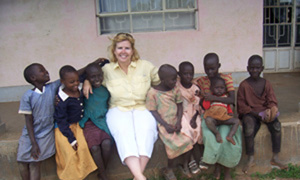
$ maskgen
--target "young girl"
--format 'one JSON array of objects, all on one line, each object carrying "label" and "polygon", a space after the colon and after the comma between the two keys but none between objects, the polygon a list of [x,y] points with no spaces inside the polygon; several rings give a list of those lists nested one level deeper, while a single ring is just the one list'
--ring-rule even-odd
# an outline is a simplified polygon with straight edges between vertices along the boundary
[{"label": "young girl", "polygon": [[[207,126],[213,133],[215,135],[216,139],[217,142],[222,143],[223,141],[219,132],[216,128],[216,126],[223,125],[232,125],[231,129],[226,138],[226,140],[233,144],[234,145],[236,144],[233,138],[233,136],[236,132],[239,125],[239,121],[238,119],[233,117],[233,112],[231,109],[229,104],[227,104],[220,102],[214,101],[212,102],[204,100],[202,104],[203,108],[206,110],[204,114],[204,118]],[[212,94],[218,97],[227,97],[226,93],[226,89],[225,80],[220,77],[216,77],[212,79],[211,80],[211,90]]]},{"label": "young girl", "polygon": [[193,148],[193,140],[181,132],[181,122],[183,111],[181,95],[180,90],[176,87],[175,87],[177,79],[177,71],[173,66],[169,65],[162,65],[159,69],[158,73],[161,81],[159,85],[155,86],[148,91],[146,102],[146,106],[157,120],[158,124],[159,135],[165,146],[166,151],[168,158],[168,167],[163,170],[164,175],[166,179],[176,180],[177,179],[174,174],[172,169],[174,166],[174,158],[175,158],[189,151]]},{"label": "young girl", "polygon": [[[190,137],[193,141],[194,146],[195,148],[196,144],[202,143],[201,122],[200,114],[202,110],[199,104],[200,98],[196,95],[200,93],[200,89],[195,85],[192,82],[194,74],[194,66],[190,62],[186,61],[179,64],[179,70],[178,74],[180,78],[177,82],[177,88],[178,86],[182,95],[183,105],[183,110],[182,127],[181,132]],[[183,171],[187,176],[191,176],[189,170],[194,174],[198,173],[200,170],[194,158],[194,154],[195,152],[193,147],[190,157],[184,160],[183,167]]]},{"label": "young girl", "polygon": [[55,128],[55,137],[56,153],[55,157],[57,165],[57,174],[60,179],[72,179],[77,180],[83,179],[91,172],[97,169],[97,167],[94,162],[91,156],[81,128],[78,123],[83,116],[83,96],[81,92],[81,85],[79,81],[79,77],[77,72],[72,66],[68,66],[68,65],[61,68],[59,73],[62,85],[59,89],[58,93],[59,101],[55,109],[54,118],[58,127],[59,128]]},{"label": "young girl", "polygon": [[112,141],[109,130],[106,123],[106,115],[108,108],[108,102],[110,95],[107,89],[102,85],[103,77],[103,73],[101,68],[98,64],[92,63],[87,66],[86,69],[87,81],[88,79],[93,88],[93,94],[90,94],[89,99],[84,99],[84,114],[83,118],[79,121],[79,125],[83,128],[83,132],[92,156],[95,162],[98,167],[98,175],[99,179],[104,180],[108,180],[105,170],[111,153]]},{"label": "young girl", "polygon": [[41,175],[40,170],[40,163],[44,160],[54,155],[55,151],[55,145],[53,128],[54,126],[53,120],[54,106],[54,99],[57,89],[60,84],[59,80],[52,83],[46,84],[50,79],[48,71],[42,65],[37,63],[33,63],[25,68],[24,72],[24,76],[26,81],[34,86],[33,90],[28,90],[23,96],[20,102],[19,114],[24,114],[25,116],[26,124],[23,129],[22,134],[19,140],[19,144],[18,148],[17,159],[22,179],[40,179]]}]

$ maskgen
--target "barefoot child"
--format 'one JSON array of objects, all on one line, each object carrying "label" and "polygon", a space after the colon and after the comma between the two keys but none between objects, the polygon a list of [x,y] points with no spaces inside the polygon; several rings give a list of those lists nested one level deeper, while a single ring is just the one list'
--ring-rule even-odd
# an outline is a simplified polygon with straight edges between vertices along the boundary
[{"label": "barefoot child", "polygon": [[92,63],[86,67],[86,75],[93,88],[93,94],[89,94],[89,99],[84,99],[84,114],[83,118],[79,121],[79,125],[83,128],[83,132],[92,156],[95,162],[98,167],[98,175],[99,179],[104,180],[108,179],[105,171],[107,166],[108,160],[111,154],[112,140],[110,136],[110,132],[107,126],[106,121],[106,115],[108,108],[108,102],[110,95],[107,89],[102,85],[103,77],[103,73],[101,68],[98,64]]},{"label": "barefoot child", "polygon": [[94,162],[91,156],[81,128],[78,123],[83,116],[83,95],[81,92],[81,85],[79,81],[79,77],[77,71],[71,66],[68,65],[61,68],[59,73],[62,86],[59,87],[58,95],[59,101],[55,109],[54,118],[58,126],[55,129],[55,137],[56,153],[55,157],[57,165],[57,174],[60,179],[72,179],[77,180],[84,179],[88,174],[97,169],[97,167]]},{"label": "barefoot child", "polygon": [[168,167],[164,169],[163,173],[166,179],[177,180],[172,169],[175,165],[174,158],[175,158],[189,151],[193,148],[193,140],[181,132],[181,122],[183,110],[182,106],[182,102],[180,90],[176,87],[177,75],[177,71],[173,66],[164,64],[160,67],[158,72],[161,83],[158,85],[150,89],[147,95],[146,104],[147,109],[151,112],[157,121],[158,125],[159,135],[165,146],[166,151],[168,158]]},{"label": "barefoot child", "polygon": [[[214,175],[216,179],[220,178],[221,167],[225,168],[224,169],[224,179],[227,180],[231,179],[230,169],[234,167],[239,163],[241,156],[242,151],[241,140],[241,131],[239,127],[233,138],[236,145],[235,145],[225,140],[230,130],[230,126],[224,125],[217,126],[218,131],[221,135],[223,143],[217,143],[215,136],[206,125],[205,121],[202,121],[201,125],[202,129],[204,149],[203,158],[200,164],[200,168],[207,169],[207,164],[216,164],[215,167]],[[228,74],[219,73],[219,69],[221,66],[218,55],[214,53],[208,53],[204,58],[203,63],[205,72],[207,76],[203,76],[195,79],[195,83],[200,87],[204,99],[208,101],[212,101],[221,102],[227,104],[233,104],[235,101],[235,92],[234,90],[232,76]],[[212,94],[210,88],[211,84],[211,80],[216,77],[220,77],[224,79],[226,83],[226,90],[228,94],[227,97],[219,97]]]},{"label": "barefoot child", "polygon": [[[226,138],[226,140],[233,144],[234,145],[236,144],[233,138],[233,136],[236,132],[238,127],[239,127],[239,119],[233,117],[233,112],[231,109],[229,104],[221,103],[223,102],[214,101],[212,102],[204,100],[202,103],[202,105],[205,110],[204,117],[207,127],[212,131],[215,136],[218,143],[222,143],[223,141],[221,136],[219,132],[216,127],[216,126],[223,125],[232,125],[231,129]],[[223,78],[219,77],[214,77],[216,78],[211,79],[211,84],[210,88],[213,95],[219,97],[227,97],[226,93],[226,86],[225,81]]]},{"label": "barefoot child", "polygon": [[194,158],[195,148],[196,145],[202,143],[201,123],[201,119],[200,114],[202,110],[199,104],[200,98],[196,95],[200,93],[200,89],[195,85],[192,82],[194,75],[194,65],[187,61],[185,61],[179,64],[179,70],[178,74],[180,78],[178,80],[176,86],[179,88],[182,95],[183,104],[183,108],[182,127],[181,132],[183,133],[192,139],[194,147],[191,152],[189,158],[187,155],[184,161],[182,171],[189,177],[191,177],[190,170],[192,174],[197,174],[200,170],[197,163]]},{"label": "barefoot child", "polygon": [[248,156],[248,161],[246,165],[243,170],[246,174],[250,167],[254,165],[254,140],[255,136],[259,129],[262,122],[266,124],[271,134],[273,156],[269,164],[279,167],[281,169],[287,169],[287,166],[281,163],[278,158],[278,153],[280,152],[281,144],[281,124],[277,117],[279,115],[277,105],[277,100],[271,85],[269,81],[259,76],[264,69],[262,57],[254,55],[249,58],[248,62],[247,71],[249,72],[250,76],[241,83],[238,90],[237,99],[237,108],[239,116],[242,121],[246,148],[246,153]]},{"label": "barefoot child", "polygon": [[53,119],[54,107],[54,99],[57,89],[61,82],[58,80],[54,82],[46,84],[50,79],[48,71],[42,65],[37,63],[33,63],[25,68],[24,73],[24,77],[26,81],[34,86],[33,90],[28,90],[23,96],[20,102],[19,114],[24,114],[25,116],[26,124],[23,129],[22,134],[19,140],[19,144],[18,148],[17,159],[22,179],[41,179],[40,166],[41,162],[55,154],[54,127]]}]

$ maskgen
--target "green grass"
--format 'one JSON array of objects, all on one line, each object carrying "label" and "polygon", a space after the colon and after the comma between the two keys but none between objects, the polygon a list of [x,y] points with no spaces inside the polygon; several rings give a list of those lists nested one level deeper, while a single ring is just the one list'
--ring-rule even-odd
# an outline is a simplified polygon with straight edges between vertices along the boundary
[{"label": "green grass", "polygon": [[252,174],[251,177],[261,179],[261,180],[266,179],[275,179],[276,177],[283,178],[287,178],[300,179],[300,166],[298,165],[296,165],[288,164],[288,170],[272,169],[272,171],[266,174],[256,173]]}]

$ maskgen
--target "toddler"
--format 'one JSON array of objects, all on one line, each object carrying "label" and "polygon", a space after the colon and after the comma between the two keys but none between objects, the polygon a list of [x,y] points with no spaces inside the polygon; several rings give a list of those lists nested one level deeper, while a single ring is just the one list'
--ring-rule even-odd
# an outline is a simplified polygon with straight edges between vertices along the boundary
[{"label": "toddler", "polygon": [[147,95],[146,104],[147,109],[153,114],[158,123],[159,136],[164,144],[168,158],[168,167],[163,169],[163,173],[166,179],[177,180],[172,169],[174,166],[174,158],[184,154],[192,149],[194,144],[191,138],[181,132],[181,122],[183,111],[181,94],[179,89],[176,85],[177,77],[177,71],[173,66],[165,64],[160,67],[158,73],[161,83],[158,85],[150,89]]},{"label": "toddler", "polygon": [[[180,78],[178,79],[176,87],[179,87],[180,91],[182,95],[183,104],[183,108],[182,127],[181,132],[183,133],[192,139],[194,147],[191,152],[189,157],[188,157],[184,161],[182,170],[184,174],[185,174],[189,177],[191,177],[189,170],[190,168],[191,173],[195,174],[199,172],[200,170],[194,158],[195,150],[195,146],[198,144],[202,144],[201,121],[200,113],[201,115],[202,110],[199,104],[200,99],[198,95],[200,93],[200,89],[194,84],[192,82],[194,75],[194,68],[193,64],[187,61],[185,61],[179,64],[179,70],[178,74]],[[203,144],[200,149],[203,150]]]},{"label": "toddler", "polygon": [[54,128],[53,118],[54,108],[54,99],[57,89],[60,84],[60,80],[46,84],[50,79],[48,71],[44,67],[42,64],[34,63],[26,67],[24,71],[24,77],[26,81],[34,86],[34,88],[25,92],[20,102],[19,114],[24,114],[26,123],[23,129],[19,142],[17,157],[21,176],[23,180],[28,179],[40,179],[41,175],[40,170],[40,163],[44,160],[55,154],[55,144],[53,128]]},{"label": "toddler", "polygon": [[[204,100],[202,103],[202,105],[205,110],[204,117],[207,127],[212,131],[216,138],[216,142],[222,143],[223,141],[221,136],[219,132],[216,127],[216,126],[223,125],[232,125],[231,129],[226,138],[226,140],[233,144],[234,145],[236,144],[233,138],[233,136],[236,132],[239,125],[239,121],[238,119],[233,117],[233,113],[231,109],[229,104],[227,104],[220,102],[216,101],[212,101],[212,102]],[[218,97],[227,97],[226,93],[226,87],[225,80],[220,77],[216,77],[211,79],[211,90],[212,94]]]},{"label": "toddler", "polygon": [[83,116],[83,95],[81,92],[81,85],[79,81],[79,77],[78,73],[72,66],[66,65],[61,68],[59,73],[61,82],[63,84],[59,87],[58,94],[59,101],[55,109],[54,118],[56,122],[57,126],[55,129],[55,137],[56,153],[55,157],[57,165],[57,174],[60,179],[83,179],[91,172],[97,169],[97,168],[90,153],[81,128],[78,123]]},{"label": "toddler", "polygon": [[110,95],[107,89],[102,85],[103,77],[103,73],[101,68],[98,64],[92,63],[86,67],[86,75],[87,79],[91,84],[93,88],[93,94],[90,94],[89,99],[84,99],[84,114],[83,118],[79,121],[79,125],[83,128],[83,132],[92,156],[95,162],[98,167],[98,177],[103,180],[108,180],[105,170],[111,153],[112,141],[110,136],[110,132],[106,123],[106,115],[108,108],[108,102]]},{"label": "toddler", "polygon": [[244,138],[245,138],[246,153],[248,156],[248,160],[246,165],[243,169],[243,173],[247,173],[250,167],[254,165],[254,139],[259,129],[262,122],[266,124],[271,135],[273,156],[270,162],[271,165],[279,167],[281,169],[286,169],[289,167],[286,165],[281,163],[278,158],[278,153],[280,152],[281,144],[281,124],[277,117],[279,115],[276,97],[270,82],[263,78],[259,76],[264,69],[262,57],[254,55],[249,58],[248,63],[247,70],[251,76],[246,79],[242,81],[239,87],[237,97],[237,108],[239,116],[242,121],[243,125]]}]

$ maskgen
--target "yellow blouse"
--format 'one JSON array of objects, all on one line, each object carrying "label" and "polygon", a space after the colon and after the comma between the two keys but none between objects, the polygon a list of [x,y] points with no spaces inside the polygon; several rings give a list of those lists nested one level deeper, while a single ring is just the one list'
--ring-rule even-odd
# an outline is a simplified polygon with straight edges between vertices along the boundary
[{"label": "yellow blouse", "polygon": [[105,65],[102,69],[104,73],[104,78],[103,85],[107,87],[111,95],[109,103],[109,108],[118,107],[122,111],[128,111],[134,109],[142,110],[146,109],[145,102],[147,93],[151,86],[152,85],[157,85],[160,81],[158,75],[158,69],[151,63],[145,60],[140,60],[133,62],[129,65],[127,74],[121,69],[118,63],[110,63]]}]

